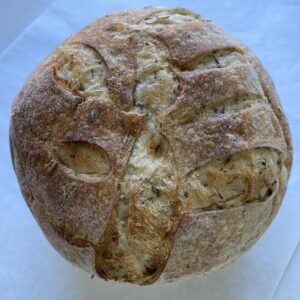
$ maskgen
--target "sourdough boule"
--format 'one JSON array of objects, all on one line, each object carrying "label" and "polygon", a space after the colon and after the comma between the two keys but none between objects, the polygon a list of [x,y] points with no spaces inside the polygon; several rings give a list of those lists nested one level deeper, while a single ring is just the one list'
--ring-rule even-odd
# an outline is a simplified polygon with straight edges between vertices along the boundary
[{"label": "sourdough boule", "polygon": [[286,188],[292,160],[292,149],[288,126],[272,81],[260,62],[247,47],[221,30],[218,26],[185,9],[146,8],[118,12],[96,20],[68,39],[53,52],[31,75],[16,98],[12,110],[10,133],[12,160],[24,198],[48,240],[71,263],[103,278],[140,284],[150,284],[158,280],[170,281],[195,274],[201,274],[228,264],[250,248],[268,227],[278,210]]}]

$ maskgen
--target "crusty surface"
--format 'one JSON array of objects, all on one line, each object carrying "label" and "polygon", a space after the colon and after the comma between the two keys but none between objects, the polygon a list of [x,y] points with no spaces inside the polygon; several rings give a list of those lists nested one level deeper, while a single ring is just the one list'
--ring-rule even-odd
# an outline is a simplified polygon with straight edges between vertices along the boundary
[{"label": "crusty surface", "polygon": [[189,11],[181,9],[147,8],[114,13],[98,19],[67,40],[48,57],[31,75],[14,102],[11,121],[10,134],[12,158],[22,192],[33,214],[51,244],[70,262],[102,278],[141,284],[149,284],[159,280],[171,281],[194,274],[201,274],[228,264],[250,248],[263,233],[279,209],[286,187],[292,160],[292,148],[288,126],[272,81],[257,58],[239,41],[229,36],[214,24]]}]

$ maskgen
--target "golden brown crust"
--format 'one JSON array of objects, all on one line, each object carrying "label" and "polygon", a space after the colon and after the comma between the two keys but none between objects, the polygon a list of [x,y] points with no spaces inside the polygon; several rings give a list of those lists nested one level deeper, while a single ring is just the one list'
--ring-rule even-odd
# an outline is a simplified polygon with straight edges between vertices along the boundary
[{"label": "golden brown crust", "polygon": [[269,74],[264,68],[258,58],[247,48],[247,54],[254,68],[258,75],[266,96],[267,96],[271,106],[281,126],[285,139],[287,147],[287,157],[285,162],[288,170],[292,169],[291,168],[292,162],[292,156],[293,148],[292,144],[290,131],[286,117],[285,117],[281,103],[276,91],[274,84]]},{"label": "golden brown crust", "polygon": [[166,267],[162,276],[162,280],[171,281],[175,279],[180,278],[192,273],[204,273],[227,264],[232,261],[243,248],[248,248],[262,231],[264,231],[266,226],[265,221],[269,218],[272,207],[272,199],[262,203],[249,204],[244,207],[233,208],[226,210],[199,212],[195,212],[184,215],[179,225],[174,241],[173,249],[170,256]]},{"label": "golden brown crust", "polygon": [[184,9],[150,8],[119,12],[98,19],[67,40],[46,59],[32,74],[15,100],[12,113],[10,132],[12,159],[24,197],[49,241],[70,262],[103,278],[149,285],[158,279],[170,281],[193,274],[204,273],[224,265],[235,259],[252,246],[265,230],[278,210],[285,191],[292,161],[292,147],[288,126],[272,81],[256,57],[240,42],[226,35],[219,27]]},{"label": "golden brown crust", "polygon": [[163,30],[158,33],[158,37],[163,41],[168,48],[173,63],[177,65],[182,69],[188,68],[190,63],[199,59],[208,53],[221,49],[225,49],[227,48],[232,49],[239,48],[240,44],[235,40],[227,36],[225,37],[223,31],[218,27],[212,23],[207,21],[204,21],[200,23],[185,23]]}]

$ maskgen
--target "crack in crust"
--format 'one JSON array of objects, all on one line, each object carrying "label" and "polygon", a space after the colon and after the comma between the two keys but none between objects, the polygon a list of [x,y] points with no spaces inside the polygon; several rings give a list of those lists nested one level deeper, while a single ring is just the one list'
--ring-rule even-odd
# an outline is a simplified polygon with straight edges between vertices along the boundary
[{"label": "crack in crust", "polygon": [[[255,59],[241,43],[229,37],[215,25],[184,9],[146,9],[114,14],[95,21],[63,44],[33,75],[41,78],[42,85],[37,92],[34,81],[29,80],[15,104],[10,134],[14,165],[26,199],[44,231],[54,245],[66,258],[103,278],[142,284],[151,284],[160,277],[168,281],[190,274],[202,273],[232,261],[254,243],[270,223],[282,200],[290,167],[291,151],[287,126],[266,78]],[[28,116],[31,110],[34,117],[28,122]],[[19,166],[20,156],[25,166]],[[31,191],[36,187],[35,197]],[[43,91],[49,86],[48,94]]]}]

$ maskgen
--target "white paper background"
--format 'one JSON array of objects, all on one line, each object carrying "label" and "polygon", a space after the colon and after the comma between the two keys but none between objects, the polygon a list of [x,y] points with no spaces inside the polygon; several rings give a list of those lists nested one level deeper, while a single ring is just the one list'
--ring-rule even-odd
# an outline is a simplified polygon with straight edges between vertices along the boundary
[{"label": "white paper background", "polygon": [[[300,44],[300,1],[295,0],[267,1],[142,1],[102,1],[56,0],[47,11],[34,22],[0,57],[0,99],[1,103],[0,130],[0,155],[1,159],[0,170],[0,299],[52,299],[61,300],[94,299],[149,299],[264,300],[300,299],[300,246],[298,246],[300,229],[300,207],[298,193],[300,185],[300,149],[300,120],[299,116],[300,74],[299,48]],[[282,206],[276,218],[265,234],[251,250],[232,265],[202,277],[198,277],[169,284],[156,284],[152,286],[142,287],[93,279],[86,273],[74,267],[59,256],[49,244],[35,222],[20,193],[10,159],[8,136],[9,117],[12,101],[31,71],[63,40],[97,17],[114,10],[148,5],[181,6],[189,8],[199,13],[206,19],[211,19],[232,35],[241,39],[257,54],[273,77],[291,128],[294,146],[294,164],[287,192]]]}]

